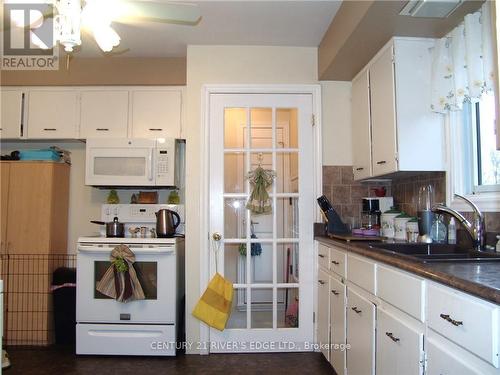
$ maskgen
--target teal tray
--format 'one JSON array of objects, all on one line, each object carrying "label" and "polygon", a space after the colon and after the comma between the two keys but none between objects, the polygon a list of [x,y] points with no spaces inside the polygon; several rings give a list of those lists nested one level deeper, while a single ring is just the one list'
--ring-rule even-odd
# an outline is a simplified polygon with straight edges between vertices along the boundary
[{"label": "teal tray", "polygon": [[59,161],[60,157],[59,153],[53,150],[49,149],[44,149],[40,150],[21,150],[20,153],[20,160],[28,160]]}]

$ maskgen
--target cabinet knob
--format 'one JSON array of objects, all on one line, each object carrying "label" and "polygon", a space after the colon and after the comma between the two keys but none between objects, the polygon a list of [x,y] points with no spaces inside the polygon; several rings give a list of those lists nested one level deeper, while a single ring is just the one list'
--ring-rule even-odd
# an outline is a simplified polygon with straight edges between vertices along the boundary
[{"label": "cabinet knob", "polygon": [[149,131],[161,131],[164,129],[160,128],[149,128]]},{"label": "cabinet knob", "polygon": [[109,128],[96,128],[96,131],[109,131]]},{"label": "cabinet knob", "polygon": [[396,342],[400,341],[400,339],[395,337],[393,334],[394,333],[389,332],[384,333],[394,342]]},{"label": "cabinet knob", "polygon": [[47,131],[55,131],[58,129],[54,128],[45,128],[42,130]]},{"label": "cabinet knob", "polygon": [[355,313],[359,314],[363,311],[360,310],[355,306],[351,308]]},{"label": "cabinet knob", "polygon": [[331,263],[335,265],[339,265],[340,263],[337,261],[332,261]]},{"label": "cabinet knob", "polygon": [[376,164],[380,165],[385,164],[387,163],[385,162],[387,161],[384,160],[376,162]]},{"label": "cabinet knob", "polygon": [[324,285],[325,283],[326,282],[322,280],[318,280],[319,284]]},{"label": "cabinet knob", "polygon": [[332,294],[336,295],[335,296],[339,295],[339,292],[335,290],[331,290]]},{"label": "cabinet knob", "polygon": [[358,171],[364,170],[364,168],[363,167],[359,167],[355,169]]},{"label": "cabinet knob", "polygon": [[322,254],[319,254],[317,255],[321,258],[322,258],[326,257]]}]

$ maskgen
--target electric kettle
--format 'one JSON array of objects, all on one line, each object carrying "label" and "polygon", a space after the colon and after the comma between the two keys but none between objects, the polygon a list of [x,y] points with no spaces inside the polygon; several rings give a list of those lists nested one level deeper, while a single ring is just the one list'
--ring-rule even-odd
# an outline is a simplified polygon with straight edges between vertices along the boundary
[{"label": "electric kettle", "polygon": [[156,214],[156,233],[157,237],[163,238],[167,237],[171,237],[175,235],[176,229],[180,223],[180,216],[175,212],[171,210],[167,209],[160,209]]}]

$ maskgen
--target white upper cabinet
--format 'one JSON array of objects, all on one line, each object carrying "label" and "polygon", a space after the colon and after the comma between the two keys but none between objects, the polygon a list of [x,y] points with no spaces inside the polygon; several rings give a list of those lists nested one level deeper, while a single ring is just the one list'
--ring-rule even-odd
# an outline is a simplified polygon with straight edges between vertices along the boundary
[{"label": "white upper cabinet", "polygon": [[354,177],[356,180],[366,178],[372,176],[371,149],[371,131],[370,108],[369,85],[369,71],[365,68],[352,82],[352,93],[351,108],[352,128],[353,150],[353,167]]},{"label": "white upper cabinet", "polygon": [[128,126],[129,95],[128,91],[92,90],[94,91],[81,91],[81,98],[80,133],[80,138],[126,138]]},{"label": "white upper cabinet", "polygon": [[131,136],[134,138],[148,138],[169,137],[180,138],[181,134],[181,117],[182,91],[178,89],[170,90],[155,90],[145,91],[139,90],[131,92],[132,119],[131,128]]},{"label": "white upper cabinet", "polygon": [[79,102],[79,92],[74,90],[65,90],[57,91],[31,91],[29,94],[27,136],[31,139],[73,139],[78,138]]},{"label": "white upper cabinet", "polygon": [[19,90],[6,90],[2,89],[0,92],[1,98],[1,111],[0,138],[3,139],[15,139],[21,137],[21,130],[23,118],[23,91]]},{"label": "white upper cabinet", "polygon": [[[353,81],[352,98],[353,158],[354,178],[359,179],[385,175],[401,171],[444,171],[444,119],[442,115],[431,112],[430,107],[431,62],[434,40],[419,38],[393,38],[372,60]],[[366,160],[371,152],[371,174],[366,173]],[[369,76],[369,86],[364,93],[361,88],[367,86],[365,82]],[[368,97],[370,105],[367,113],[365,104]],[[366,139],[371,137],[371,147],[367,145]],[[358,167],[365,169],[356,171]]]},{"label": "white upper cabinet", "polygon": [[397,160],[396,118],[394,83],[394,67],[392,63],[393,53],[393,49],[391,45],[375,60],[370,69],[370,92],[371,98],[372,132],[373,174],[375,176],[396,171],[398,169]]}]

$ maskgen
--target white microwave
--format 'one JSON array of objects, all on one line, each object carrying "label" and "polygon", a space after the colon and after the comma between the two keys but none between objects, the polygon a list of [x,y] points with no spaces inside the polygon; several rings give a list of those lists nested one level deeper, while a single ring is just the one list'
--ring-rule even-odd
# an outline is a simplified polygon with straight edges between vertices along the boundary
[{"label": "white microwave", "polygon": [[162,138],[158,139],[87,139],[86,146],[86,163],[85,184],[90,186],[119,187],[133,186],[144,187],[150,186],[171,187],[179,187],[180,174],[183,145],[180,141],[173,138]]}]

